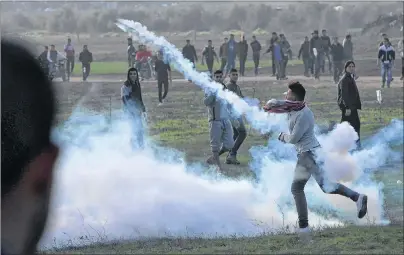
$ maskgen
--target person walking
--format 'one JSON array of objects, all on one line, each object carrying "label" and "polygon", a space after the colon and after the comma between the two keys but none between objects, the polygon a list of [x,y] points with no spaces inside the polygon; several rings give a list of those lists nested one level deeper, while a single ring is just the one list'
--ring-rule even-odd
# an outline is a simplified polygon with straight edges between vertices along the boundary
[{"label": "person walking", "polygon": [[255,35],[253,35],[252,38],[253,39],[251,43],[250,44],[253,54],[254,70],[254,74],[257,75],[258,75],[258,71],[260,59],[261,51],[262,48],[260,42],[257,40]]}]

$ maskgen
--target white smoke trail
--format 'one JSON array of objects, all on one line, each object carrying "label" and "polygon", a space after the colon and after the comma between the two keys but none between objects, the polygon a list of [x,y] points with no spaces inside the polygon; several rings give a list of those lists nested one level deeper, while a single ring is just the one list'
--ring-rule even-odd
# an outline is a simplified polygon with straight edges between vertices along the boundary
[{"label": "white smoke trail", "polygon": [[284,117],[274,114],[269,114],[265,112],[257,106],[252,106],[232,92],[228,91],[223,91],[221,85],[211,80],[206,73],[201,73],[195,70],[190,61],[184,58],[182,54],[174,45],[170,43],[163,37],[156,36],[153,32],[148,31],[146,27],[137,22],[122,19],[118,19],[116,25],[124,31],[132,34],[133,38],[157,50],[163,50],[164,55],[164,59],[174,65],[174,68],[182,73],[186,79],[192,80],[194,84],[198,85],[207,92],[209,91],[217,94],[218,97],[225,100],[231,104],[238,114],[245,114],[247,121],[252,125],[255,130],[265,133],[275,129],[277,132],[280,128],[279,125],[284,122]]}]

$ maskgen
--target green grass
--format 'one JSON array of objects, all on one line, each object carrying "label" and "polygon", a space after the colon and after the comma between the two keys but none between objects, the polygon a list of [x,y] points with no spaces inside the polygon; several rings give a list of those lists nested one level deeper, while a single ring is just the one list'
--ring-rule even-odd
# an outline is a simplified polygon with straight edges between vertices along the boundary
[{"label": "green grass", "polygon": [[329,228],[322,231],[314,232],[313,239],[313,243],[306,244],[298,242],[296,234],[268,235],[264,235],[252,238],[245,237],[241,238],[215,238],[207,239],[197,238],[193,239],[173,238],[152,239],[143,241],[126,242],[107,245],[93,245],[82,249],[76,248],[68,248],[61,251],[51,253],[88,254],[349,254],[402,254],[403,250],[403,230],[402,226],[387,227],[368,226],[364,227]]},{"label": "green grass", "polygon": [[[126,74],[128,67],[127,62],[120,62],[114,61],[116,62],[93,62],[91,65],[91,75],[98,75],[119,74]],[[199,71],[208,71],[206,64],[202,65],[198,61],[196,68]],[[265,60],[261,60],[260,67],[268,67],[272,66],[271,61]],[[78,65],[74,70],[73,74],[77,75],[81,74],[81,65]],[[246,69],[251,69],[254,67],[254,63],[251,61],[246,61]],[[291,65],[301,64],[302,62],[299,60],[292,60],[288,62]],[[220,63],[214,62],[214,69],[220,69]],[[236,60],[236,67],[239,66]]]}]

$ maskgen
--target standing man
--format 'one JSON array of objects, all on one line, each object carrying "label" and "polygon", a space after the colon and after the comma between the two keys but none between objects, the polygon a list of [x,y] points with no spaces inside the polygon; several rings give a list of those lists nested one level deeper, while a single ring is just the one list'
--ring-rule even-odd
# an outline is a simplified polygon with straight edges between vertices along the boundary
[{"label": "standing man", "polygon": [[[169,63],[165,63],[163,60],[163,55],[162,53],[158,53],[158,58],[155,63],[155,70],[157,78],[158,90],[158,94],[159,106],[161,106],[168,93],[169,82],[171,84],[172,84],[172,80],[171,69]],[[163,86],[164,84],[164,94],[162,94]]]},{"label": "standing man", "polygon": [[[230,115],[229,110],[231,106],[224,100],[217,97],[217,92],[213,92],[209,91],[209,92],[205,94],[204,104],[208,107],[209,124],[210,136],[210,142],[212,154],[207,160],[207,163],[210,164],[217,165],[221,170],[221,165],[220,161],[219,156],[226,152],[230,151],[234,144],[233,137],[233,128],[230,119]],[[227,89],[223,82],[223,73],[220,69],[214,72],[214,80],[218,83],[223,85],[223,90]]]},{"label": "standing man", "polygon": [[259,41],[257,40],[255,35],[253,35],[252,38],[253,39],[251,43],[250,44],[253,54],[254,68],[254,73],[257,77],[258,73],[258,70],[260,58],[261,52],[261,45]]},{"label": "standing man", "polygon": [[354,129],[357,133],[359,137],[357,143],[359,149],[361,147],[360,138],[360,121],[358,113],[358,110],[361,110],[361,101],[358,88],[356,84],[355,77],[355,63],[351,60],[346,62],[344,68],[345,72],[338,85],[338,105],[341,111],[342,116],[341,119],[341,123],[347,121]]},{"label": "standing man", "polygon": [[93,62],[93,58],[92,54],[88,49],[87,45],[85,45],[83,46],[83,50],[79,55],[79,60],[82,64],[83,81],[86,81],[90,73],[91,67],[91,63]]},{"label": "standing man", "polygon": [[211,74],[212,76],[214,61],[215,58],[219,64],[219,60],[214,48],[212,45],[212,40],[208,40],[208,46],[206,46],[202,52],[202,65],[204,65],[204,60],[206,60],[206,62],[210,76]]},{"label": "standing man", "polygon": [[281,132],[277,139],[284,143],[293,144],[297,150],[298,158],[291,189],[294,198],[298,216],[299,232],[302,237],[310,233],[308,215],[307,202],[304,190],[306,184],[312,175],[324,193],[333,194],[337,194],[349,198],[356,203],[357,209],[357,218],[363,218],[367,212],[367,196],[356,192],[341,184],[336,183],[332,183],[326,179],[316,161],[315,156],[316,150],[321,147],[315,136],[314,131],[315,121],[313,112],[306,106],[305,101],[306,89],[298,82],[289,83],[289,89],[286,96],[286,100],[279,100],[273,99],[269,101],[264,108],[265,111],[276,113],[287,113],[289,125],[289,134]]},{"label": "standing man", "polygon": [[54,181],[55,165],[59,156],[59,147],[51,139],[52,128],[56,114],[56,96],[52,86],[33,55],[20,42],[16,43],[2,37],[1,42],[1,91],[2,95],[1,110],[1,223],[1,254],[36,254],[37,246],[42,236],[46,225]]},{"label": "standing man", "polygon": [[324,50],[323,43],[320,37],[319,38],[318,30],[316,30],[312,33],[314,34],[311,40],[310,41],[310,49],[311,55],[314,61],[315,69],[315,75],[314,73],[315,79],[319,79],[320,75],[320,68],[322,61],[323,63],[324,55]]},{"label": "standing man", "polygon": [[196,67],[195,62],[199,61],[198,60],[198,59],[195,48],[193,45],[192,46],[189,39],[186,40],[186,44],[183,48],[182,53],[184,57],[185,58],[187,59],[193,64],[194,68]]},{"label": "standing man", "polygon": [[228,46],[228,38],[226,37],[225,36],[223,44],[220,46],[219,55],[220,59],[221,57],[221,65],[220,70],[223,71],[226,66],[227,62],[227,58],[228,54],[227,50]]},{"label": "standing man", "polygon": [[246,40],[244,35],[242,35],[241,38],[240,43],[239,41],[237,47],[239,59],[240,65],[240,74],[241,76],[245,76],[245,64],[247,59],[248,51],[248,44]]},{"label": "standing man", "polygon": [[379,64],[379,60],[380,60],[381,70],[382,82],[382,86],[381,86],[383,89],[386,83],[386,75],[387,77],[387,87],[390,88],[390,84],[392,80],[392,69],[394,65],[395,57],[395,51],[390,42],[388,38],[384,38],[384,43],[383,45],[379,47],[377,64]]},{"label": "standing man", "polygon": [[310,57],[310,43],[308,37],[309,36],[305,36],[304,42],[301,45],[300,50],[299,48],[298,58],[299,60],[302,56],[304,67],[304,76],[309,77]]},{"label": "standing man", "polygon": [[351,39],[351,35],[349,34],[348,34],[343,41],[344,55],[344,60],[346,61],[353,60],[353,44]]},{"label": "standing man", "polygon": [[[236,118],[232,117],[232,122],[234,137],[235,142],[233,147],[228,155],[226,159],[226,164],[235,164],[237,165],[241,163],[237,160],[237,154],[238,150],[244,141],[247,135],[246,129],[243,120],[242,116]],[[237,83],[238,77],[238,73],[236,69],[231,69],[230,74],[229,72],[230,81],[226,86],[229,91],[231,91],[237,95],[242,98],[244,98],[244,97],[238,84]]]},{"label": "standing man", "polygon": [[128,43],[127,51],[128,57],[128,66],[129,68],[134,67],[135,64],[136,50],[133,44],[132,38],[130,37],[127,39]]},{"label": "standing man", "polygon": [[44,51],[39,55],[38,60],[40,64],[40,65],[47,77],[49,77],[49,63],[52,61],[49,58],[49,50],[48,46],[44,46]]},{"label": "standing man", "polygon": [[338,84],[341,75],[343,71],[344,63],[344,50],[342,45],[338,41],[338,37],[334,37],[333,39],[333,43],[331,46],[331,55],[333,63],[333,65],[332,63],[334,69],[333,76],[335,84]]},{"label": "standing man", "polygon": [[267,50],[264,54],[269,53],[271,52],[272,70],[272,76],[277,76],[279,73],[277,71],[276,63],[274,54],[273,50],[273,46],[275,42],[278,38],[277,34],[276,32],[272,32],[272,37],[271,37],[269,46]]},{"label": "standing man", "polygon": [[329,35],[328,37],[326,29],[323,29],[322,32],[321,40],[323,41],[324,53],[324,57],[322,64],[322,73],[326,72],[325,71],[325,59],[326,57],[328,61],[329,73],[331,73],[332,66],[329,52],[330,52],[331,45],[331,41]]},{"label": "standing man", "polygon": [[227,44],[227,58],[226,73],[225,77],[228,74],[230,70],[235,68],[235,63],[237,52],[237,44],[234,38],[234,34],[230,34],[230,38]]},{"label": "standing man", "polygon": [[287,79],[286,74],[286,69],[289,58],[290,55],[291,57],[291,47],[284,34],[281,34],[279,35],[280,39],[279,44],[281,48],[282,56],[282,66],[281,68],[282,72],[281,79],[285,80]]},{"label": "standing man", "polygon": [[73,73],[75,61],[75,50],[71,42],[71,38],[68,38],[67,43],[64,47],[64,51],[66,55],[67,60],[66,63],[67,79],[70,80],[70,76],[72,72]]}]

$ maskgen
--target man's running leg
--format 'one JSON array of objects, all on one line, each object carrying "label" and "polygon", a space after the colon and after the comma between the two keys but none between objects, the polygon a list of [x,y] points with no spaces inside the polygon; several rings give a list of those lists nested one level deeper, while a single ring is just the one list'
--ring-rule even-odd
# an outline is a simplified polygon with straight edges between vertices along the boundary
[{"label": "man's running leg", "polygon": [[240,163],[237,159],[237,153],[240,147],[246,138],[247,134],[243,121],[241,117],[237,119],[238,123],[238,127],[234,127],[237,131],[238,134],[235,140],[234,146],[233,147],[228,155],[228,156],[226,159],[226,163],[229,164],[240,164]]}]

